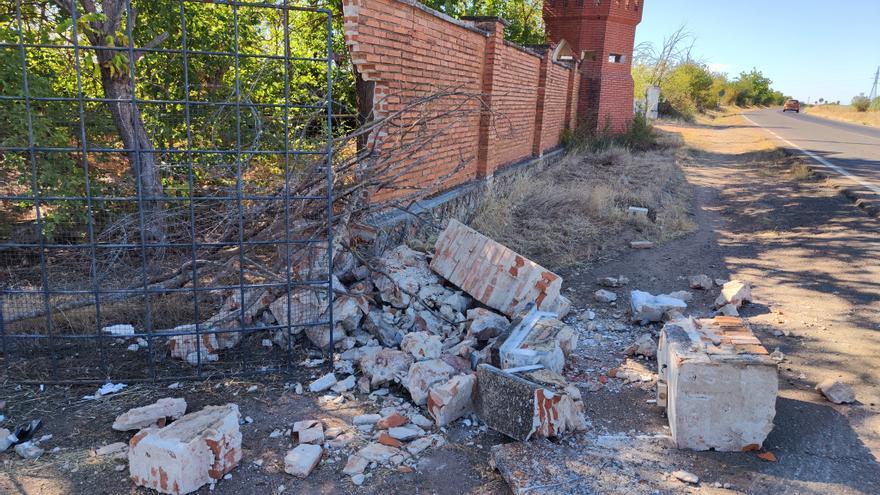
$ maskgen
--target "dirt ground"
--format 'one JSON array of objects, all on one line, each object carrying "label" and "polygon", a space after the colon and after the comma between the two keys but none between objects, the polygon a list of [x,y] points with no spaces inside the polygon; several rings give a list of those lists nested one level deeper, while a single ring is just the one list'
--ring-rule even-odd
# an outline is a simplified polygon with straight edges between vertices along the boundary
[{"label": "dirt ground", "polygon": [[[781,155],[763,133],[735,115],[725,115],[698,125],[662,124],[663,131],[681,134],[687,146],[677,156],[693,190],[692,220],[698,228],[692,233],[649,250],[631,251],[621,243],[616,251],[605,250],[602,260],[562,271],[567,293],[576,308],[568,320],[580,333],[580,347],[566,375],[583,390],[590,428],[586,433],[558,440],[511,447],[508,458],[533,479],[529,493],[653,493],[880,494],[880,281],[880,226],[819,180],[807,178],[797,160]],[[41,459],[25,462],[11,452],[0,454],[0,494],[100,494],[151,493],[131,486],[123,462],[93,457],[91,449],[132,436],[109,429],[116,414],[164,396],[183,396],[193,411],[202,405],[235,402],[253,422],[242,425],[244,457],[240,466],[213,488],[213,493],[344,493],[449,493],[508,494],[510,489],[490,464],[492,447],[510,441],[478,424],[467,426],[461,420],[439,434],[448,442],[419,456],[411,474],[385,468],[373,470],[362,487],[355,487],[341,471],[347,451],[331,452],[307,480],[299,480],[283,473],[283,459],[290,441],[268,435],[300,419],[322,419],[330,426],[351,427],[351,417],[393,405],[407,393],[393,388],[389,397],[374,400],[357,393],[335,402],[285,389],[285,383],[307,383],[326,369],[301,367],[293,376],[183,383],[180,390],[168,390],[164,384],[134,386],[95,402],[81,399],[95,389],[0,385],[0,400],[7,400],[5,428],[37,416],[45,421],[38,435],[53,434]],[[662,439],[669,434],[662,413],[648,401],[653,398],[652,381],[629,384],[607,375],[627,360],[623,350],[640,334],[660,329],[631,325],[625,311],[630,288],[662,293],[687,289],[687,276],[704,273],[714,278],[740,278],[753,283],[755,301],[741,311],[770,351],[778,347],[787,357],[780,366],[780,387],[775,428],[764,445],[779,461],[766,463],[753,453],[683,452],[668,447]],[[834,406],[813,390],[814,384],[827,377],[839,377],[855,386],[857,404]],[[597,277],[622,275],[630,279],[615,307],[592,300]],[[709,314],[715,293],[696,292],[688,311],[693,315]],[[670,471],[688,469],[702,478],[699,485],[687,485],[669,477]],[[631,359],[627,365],[650,374],[655,362]],[[212,493],[206,486],[197,493]]]}]

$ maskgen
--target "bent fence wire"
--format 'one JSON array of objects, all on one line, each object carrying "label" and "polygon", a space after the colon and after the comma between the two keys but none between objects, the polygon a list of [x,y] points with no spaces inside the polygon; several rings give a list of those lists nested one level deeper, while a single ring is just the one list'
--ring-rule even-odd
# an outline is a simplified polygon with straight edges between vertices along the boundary
[{"label": "bent fence wire", "polygon": [[0,13],[0,102],[0,162],[0,353],[7,380],[38,383],[168,379],[282,370],[291,366],[293,333],[329,327],[332,317],[331,268],[332,170],[332,19],[329,11],[275,3],[163,0],[114,0],[100,3],[65,0],[32,4],[18,1],[13,11]]}]

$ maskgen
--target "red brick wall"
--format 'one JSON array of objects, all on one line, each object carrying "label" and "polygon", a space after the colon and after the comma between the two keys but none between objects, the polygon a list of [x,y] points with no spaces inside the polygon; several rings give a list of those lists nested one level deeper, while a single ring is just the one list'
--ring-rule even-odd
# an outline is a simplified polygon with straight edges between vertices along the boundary
[{"label": "red brick wall", "polygon": [[[607,124],[613,132],[625,131],[632,118],[633,100],[633,83],[631,72],[635,30],[642,17],[643,0],[553,0],[544,0],[544,16],[548,37],[552,42],[567,41],[578,55],[589,52],[595,56],[595,60],[585,59],[580,66],[581,76],[578,111],[580,121],[594,129],[603,130]],[[608,58],[612,54],[624,55],[623,63],[611,63]]]},{"label": "red brick wall", "polygon": [[[414,0],[344,0],[345,37],[353,61],[365,80],[374,82],[374,113],[376,118],[394,116],[395,125],[370,136],[378,149],[390,152],[410,142],[415,133],[401,131],[409,124],[421,122],[419,136],[431,136],[430,142],[422,148],[408,153],[397,166],[405,172],[397,182],[405,189],[379,191],[372,197],[375,202],[411,195],[413,187],[440,190],[478,178],[491,176],[498,168],[542,153],[558,145],[561,132],[573,122],[578,96],[576,70],[548,61],[551,52],[541,55],[503,41],[503,25],[495,20],[458,21],[426,8]],[[456,92],[459,96],[447,96],[401,115],[396,114],[417,98],[440,92]]]}]

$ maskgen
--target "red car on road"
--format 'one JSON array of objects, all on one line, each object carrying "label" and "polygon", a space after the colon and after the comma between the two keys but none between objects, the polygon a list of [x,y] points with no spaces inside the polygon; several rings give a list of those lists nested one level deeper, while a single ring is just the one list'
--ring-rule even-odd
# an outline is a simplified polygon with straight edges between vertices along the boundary
[{"label": "red car on road", "polygon": [[787,99],[784,103],[783,112],[792,111],[799,113],[800,108],[800,104],[798,100],[792,99]]}]

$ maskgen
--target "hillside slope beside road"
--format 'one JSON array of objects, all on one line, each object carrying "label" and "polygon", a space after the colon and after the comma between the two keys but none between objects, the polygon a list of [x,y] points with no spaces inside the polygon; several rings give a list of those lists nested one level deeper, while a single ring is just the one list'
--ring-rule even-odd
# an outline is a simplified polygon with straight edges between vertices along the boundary
[{"label": "hillside slope beside road", "polygon": [[778,109],[766,109],[745,112],[744,117],[752,123],[764,129],[780,141],[780,146],[806,154],[844,186],[854,191],[858,196],[876,204],[880,203],[880,129],[830,120],[805,114],[783,113]]}]

